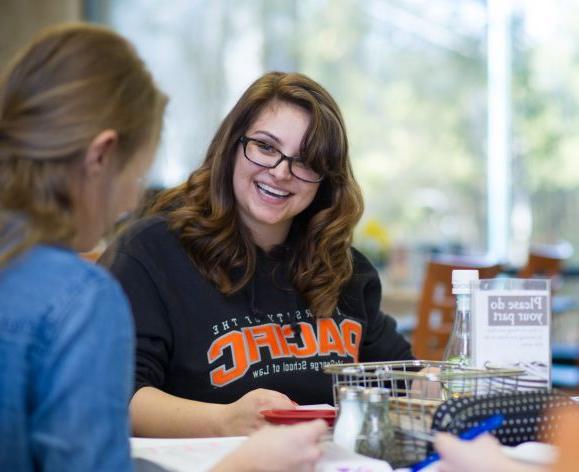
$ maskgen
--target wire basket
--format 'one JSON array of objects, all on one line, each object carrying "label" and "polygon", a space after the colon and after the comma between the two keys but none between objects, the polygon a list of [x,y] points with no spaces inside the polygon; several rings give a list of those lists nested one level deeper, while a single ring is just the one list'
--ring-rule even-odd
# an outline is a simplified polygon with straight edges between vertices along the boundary
[{"label": "wire basket", "polygon": [[520,377],[524,374],[524,370],[488,367],[484,369],[477,369],[446,362],[413,360],[405,361],[347,364],[327,366],[323,371],[332,375],[334,402],[338,406],[338,392],[341,387],[390,388],[389,409],[390,420],[395,433],[393,447],[395,451],[387,456],[393,458],[391,465],[397,467],[406,466],[424,459],[429,451],[431,436],[432,421],[437,408],[446,400],[453,398],[461,398],[512,392],[517,391]]}]

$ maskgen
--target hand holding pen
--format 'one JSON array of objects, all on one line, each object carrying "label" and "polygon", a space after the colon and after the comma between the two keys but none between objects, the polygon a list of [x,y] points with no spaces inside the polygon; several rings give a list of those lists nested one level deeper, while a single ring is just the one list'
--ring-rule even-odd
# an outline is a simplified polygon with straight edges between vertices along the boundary
[{"label": "hand holding pen", "polygon": [[[459,435],[459,438],[463,440],[469,441],[487,432],[491,431],[500,427],[504,420],[503,415],[494,415],[481,422],[479,425]],[[439,460],[441,456],[437,453],[431,455],[424,460],[416,464],[411,468],[412,472],[418,471]],[[500,448],[497,446],[498,453],[500,454]],[[438,445],[438,441],[436,441],[437,447]],[[485,470],[493,470],[488,468]],[[440,451],[444,454],[444,451]]]}]

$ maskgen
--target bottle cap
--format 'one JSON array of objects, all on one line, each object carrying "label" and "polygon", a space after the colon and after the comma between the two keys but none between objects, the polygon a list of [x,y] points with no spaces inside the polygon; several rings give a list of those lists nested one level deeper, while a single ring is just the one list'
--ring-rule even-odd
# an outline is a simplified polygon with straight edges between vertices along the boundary
[{"label": "bottle cap", "polygon": [[452,283],[453,287],[452,292],[454,295],[463,294],[470,294],[470,283],[473,281],[478,281],[479,277],[478,270],[452,270]]},{"label": "bottle cap", "polygon": [[363,394],[366,401],[370,403],[387,403],[388,399],[390,396],[390,389],[386,388],[373,387],[371,388],[365,388]]},{"label": "bottle cap", "polygon": [[343,400],[356,400],[360,399],[363,392],[363,387],[357,386],[343,386],[339,388],[339,397],[340,401]]}]

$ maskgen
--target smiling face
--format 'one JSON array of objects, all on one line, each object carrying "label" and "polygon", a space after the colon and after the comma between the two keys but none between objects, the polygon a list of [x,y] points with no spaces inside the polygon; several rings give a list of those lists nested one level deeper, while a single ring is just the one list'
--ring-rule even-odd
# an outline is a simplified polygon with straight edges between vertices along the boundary
[{"label": "smiling face", "polygon": [[[299,180],[290,173],[289,163],[286,159],[273,169],[261,167],[251,162],[244,156],[243,147],[240,142],[236,153],[233,177],[233,188],[239,214],[243,222],[249,229],[256,244],[266,250],[277,244],[282,243],[286,238],[294,217],[307,208],[314,199],[320,183],[310,183]],[[244,135],[250,138],[254,138],[273,146],[287,156],[299,156],[302,142],[310,122],[310,115],[304,108],[285,102],[275,101],[264,108]]]}]

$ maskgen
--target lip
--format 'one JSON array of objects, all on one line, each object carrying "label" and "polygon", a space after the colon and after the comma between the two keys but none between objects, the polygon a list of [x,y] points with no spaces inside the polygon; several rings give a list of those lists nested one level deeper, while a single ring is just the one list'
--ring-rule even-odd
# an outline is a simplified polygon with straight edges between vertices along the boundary
[{"label": "lip", "polygon": [[[270,206],[284,206],[293,195],[294,194],[290,192],[288,196],[283,198],[276,197],[268,194],[263,191],[259,188],[258,183],[264,185],[269,185],[261,182],[254,181],[253,185],[257,198],[262,202]],[[269,186],[281,191],[285,191],[278,187],[274,186]]]},{"label": "lip", "polygon": [[287,196],[288,198],[294,195],[294,193],[289,190],[279,187],[270,183],[265,182],[261,181],[254,181],[254,183],[256,187],[260,185],[270,187],[275,190],[281,192],[289,194]]}]

